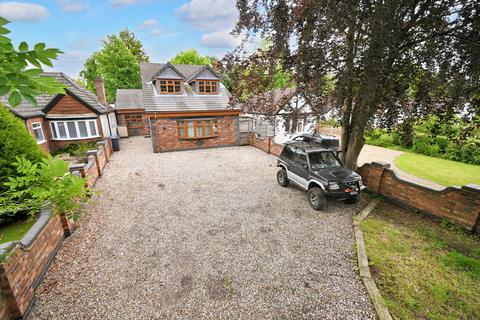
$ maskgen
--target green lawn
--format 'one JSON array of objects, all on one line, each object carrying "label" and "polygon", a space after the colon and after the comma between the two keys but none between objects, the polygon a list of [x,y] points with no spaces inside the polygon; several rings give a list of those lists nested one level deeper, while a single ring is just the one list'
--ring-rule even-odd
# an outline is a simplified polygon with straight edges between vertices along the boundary
[{"label": "green lawn", "polygon": [[408,212],[386,204],[381,204],[361,225],[364,232],[368,257],[373,277],[394,319],[480,319],[480,259],[480,238],[447,224],[436,222],[419,214]]},{"label": "green lawn", "polygon": [[20,240],[28,231],[34,223],[36,219],[30,219],[26,221],[22,221],[1,227],[0,228],[0,244],[3,243],[9,242],[15,240]]},{"label": "green lawn", "polygon": [[405,153],[394,160],[396,167],[403,171],[422,178],[447,186],[460,186],[471,183],[480,184],[480,166],[467,164],[418,154],[412,153]]}]

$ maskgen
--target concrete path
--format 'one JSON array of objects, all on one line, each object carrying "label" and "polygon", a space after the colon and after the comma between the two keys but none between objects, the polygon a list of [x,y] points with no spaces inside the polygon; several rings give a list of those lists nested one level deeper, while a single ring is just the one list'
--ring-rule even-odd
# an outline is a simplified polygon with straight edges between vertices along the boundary
[{"label": "concrete path", "polygon": [[399,151],[376,146],[368,145],[364,145],[359,157],[358,162],[358,166],[375,161],[382,161],[390,163],[392,169],[394,169],[397,176],[403,179],[411,182],[429,187],[436,190],[441,190],[445,188],[445,186],[436,183],[432,181],[415,176],[405,172],[395,167],[394,160],[399,156],[403,154],[403,152]]},{"label": "concrete path", "polygon": [[237,147],[155,154],[151,152],[150,140],[141,137],[122,140],[122,151],[114,154],[96,188],[99,193],[85,210],[78,230],[64,243],[38,291],[37,300],[29,319],[375,319],[374,312],[356,270],[351,216],[363,206],[336,203],[323,213],[309,208],[305,192],[294,187],[282,188],[276,182],[276,158],[252,147]]}]

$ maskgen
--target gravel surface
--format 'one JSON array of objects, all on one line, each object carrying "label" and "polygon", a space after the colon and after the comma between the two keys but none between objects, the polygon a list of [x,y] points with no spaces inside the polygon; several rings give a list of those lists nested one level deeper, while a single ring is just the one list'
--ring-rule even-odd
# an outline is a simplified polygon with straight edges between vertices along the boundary
[{"label": "gravel surface", "polygon": [[316,212],[309,207],[305,193],[296,187],[281,188],[275,181],[276,158],[252,147],[237,147],[155,154],[151,151],[150,140],[139,137],[121,140],[122,151],[114,155],[105,174],[95,186],[99,193],[85,210],[78,230],[65,241],[37,293],[37,300],[28,319],[331,319],[375,319],[374,312],[356,271],[351,216],[361,209],[361,205],[334,204],[325,212]]}]

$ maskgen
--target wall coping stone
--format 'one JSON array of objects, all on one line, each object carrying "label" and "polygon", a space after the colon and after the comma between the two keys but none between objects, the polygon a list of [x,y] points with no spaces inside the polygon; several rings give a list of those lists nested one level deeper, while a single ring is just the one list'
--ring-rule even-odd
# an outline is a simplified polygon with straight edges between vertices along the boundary
[{"label": "wall coping stone", "polygon": [[69,167],[70,170],[78,170],[84,168],[86,164],[84,163],[78,163],[74,164],[71,164]]},{"label": "wall coping stone", "polygon": [[9,242],[0,245],[0,255],[8,254],[12,251],[19,245],[20,247],[25,249],[31,246],[37,237],[48,223],[52,214],[52,210],[50,206],[45,206],[41,208],[39,217],[32,227],[29,230],[22,238],[22,239]]},{"label": "wall coping stone", "polygon": [[383,161],[373,161],[371,164],[374,166],[385,168],[389,168],[391,167],[390,163]]},{"label": "wall coping stone", "polygon": [[464,189],[478,193],[480,193],[480,185],[474,184],[466,184],[468,185],[464,185],[463,188]]},{"label": "wall coping stone", "polygon": [[96,150],[87,150],[86,153],[88,155],[95,155],[99,152]]}]

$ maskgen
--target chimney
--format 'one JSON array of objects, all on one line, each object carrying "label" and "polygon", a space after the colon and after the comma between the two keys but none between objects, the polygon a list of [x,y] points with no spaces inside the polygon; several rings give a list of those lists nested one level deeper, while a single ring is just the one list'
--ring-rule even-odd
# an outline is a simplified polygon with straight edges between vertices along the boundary
[{"label": "chimney", "polygon": [[104,105],[105,107],[109,105],[108,104],[106,98],[104,83],[103,79],[101,77],[97,77],[94,81],[96,92],[97,97],[100,104]]}]

